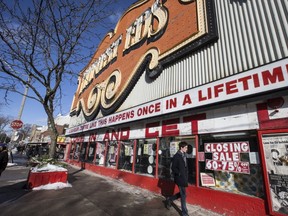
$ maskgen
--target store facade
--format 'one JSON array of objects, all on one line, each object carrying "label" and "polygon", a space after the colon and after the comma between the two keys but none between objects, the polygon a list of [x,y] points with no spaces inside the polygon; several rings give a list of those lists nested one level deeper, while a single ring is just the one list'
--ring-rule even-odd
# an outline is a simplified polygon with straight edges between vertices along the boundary
[{"label": "store facade", "polygon": [[99,46],[92,60],[80,73],[78,88],[72,103],[70,128],[66,132],[66,136],[72,138],[66,149],[65,159],[70,163],[106,176],[124,180],[126,182],[167,196],[176,191],[170,171],[170,160],[176,152],[180,141],[186,141],[188,145],[189,183],[187,201],[226,215],[288,215],[288,77],[287,18],[288,5],[283,1],[231,1],[213,0],[175,1],[143,0],[135,3],[121,17],[113,33],[107,35]]}]

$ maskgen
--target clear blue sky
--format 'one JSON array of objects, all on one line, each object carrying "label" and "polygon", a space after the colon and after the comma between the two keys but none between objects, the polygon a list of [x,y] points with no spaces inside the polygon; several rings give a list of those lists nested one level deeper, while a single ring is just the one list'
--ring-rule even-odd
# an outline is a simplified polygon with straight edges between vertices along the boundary
[{"label": "clear blue sky", "polygon": [[[26,97],[26,101],[21,118],[24,124],[36,124],[41,126],[47,125],[47,119],[46,114],[41,104],[37,101],[27,98]],[[23,96],[13,93],[9,93],[8,101],[9,99],[9,105],[5,104],[0,107],[0,115],[9,116],[13,118],[13,119],[17,119],[20,109]],[[68,90],[63,93],[62,98],[62,110],[58,109],[55,113],[55,115],[60,114],[65,115],[69,113],[73,97],[77,87],[76,84],[77,80],[75,80],[72,85],[72,87],[70,82],[65,84],[63,89]],[[114,6],[117,8],[117,15],[110,19],[115,21],[115,27],[118,20],[124,12],[132,3],[136,2],[136,0],[119,0],[120,3]],[[0,92],[0,98],[3,100],[5,93],[2,89]],[[81,68],[79,66],[79,72],[85,66],[84,64]],[[105,34],[103,31],[103,38]],[[23,93],[25,88],[23,87]],[[107,33],[109,29],[107,29]]]}]

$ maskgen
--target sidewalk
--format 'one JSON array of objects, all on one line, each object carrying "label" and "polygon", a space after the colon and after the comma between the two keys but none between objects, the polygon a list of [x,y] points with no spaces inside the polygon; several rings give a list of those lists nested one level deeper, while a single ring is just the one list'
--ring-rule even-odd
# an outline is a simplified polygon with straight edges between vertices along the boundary
[{"label": "sidewalk", "polygon": [[[58,216],[77,216],[129,216],[143,216],[147,215],[152,216],[178,216],[180,211],[180,202],[177,201],[170,210],[166,209],[163,202],[164,198],[161,196],[140,188],[132,186],[120,181],[98,175],[88,171],[69,166],[68,169],[69,175],[68,182],[73,186],[58,190],[47,190],[33,191],[24,189],[28,174],[29,168],[25,166],[25,162],[21,156],[14,156],[14,163],[22,162],[18,165],[7,167],[0,178],[0,203],[1,215],[14,216],[18,215],[25,216],[45,216],[49,215]],[[189,214],[195,216],[217,216],[218,214],[202,209],[198,206],[188,205]]]}]

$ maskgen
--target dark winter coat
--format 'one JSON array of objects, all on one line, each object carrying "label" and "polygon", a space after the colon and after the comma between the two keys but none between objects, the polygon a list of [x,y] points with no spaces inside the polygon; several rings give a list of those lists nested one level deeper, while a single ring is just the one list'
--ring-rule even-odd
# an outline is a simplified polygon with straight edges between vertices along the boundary
[{"label": "dark winter coat", "polygon": [[0,152],[0,174],[6,169],[8,162],[8,154],[7,150],[4,150]]},{"label": "dark winter coat", "polygon": [[171,170],[172,168],[172,173],[174,176],[174,181],[178,186],[187,187],[188,187],[188,169],[187,162],[185,166],[185,162],[182,155],[183,155],[179,150],[173,157],[172,161],[172,165]]}]

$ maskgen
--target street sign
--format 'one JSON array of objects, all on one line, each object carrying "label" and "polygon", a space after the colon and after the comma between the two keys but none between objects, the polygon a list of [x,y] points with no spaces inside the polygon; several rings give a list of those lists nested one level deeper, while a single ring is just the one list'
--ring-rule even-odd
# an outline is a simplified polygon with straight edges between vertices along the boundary
[{"label": "street sign", "polygon": [[10,126],[14,129],[17,130],[15,129],[19,129],[23,126],[23,122],[20,120],[15,120],[11,122]]}]

